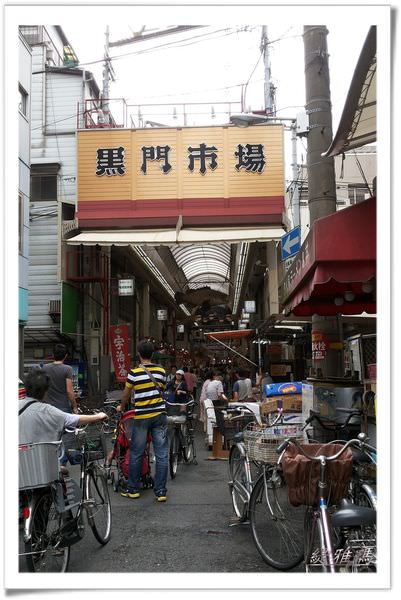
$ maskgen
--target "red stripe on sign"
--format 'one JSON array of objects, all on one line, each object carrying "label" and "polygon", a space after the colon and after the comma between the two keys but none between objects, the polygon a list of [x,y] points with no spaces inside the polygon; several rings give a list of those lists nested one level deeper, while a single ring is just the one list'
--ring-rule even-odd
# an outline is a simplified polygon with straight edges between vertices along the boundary
[{"label": "red stripe on sign", "polygon": [[134,200],[92,201],[78,201],[78,209],[77,216],[80,226],[86,227],[107,226],[121,227],[133,225],[140,226],[171,225],[175,224],[179,215],[183,216],[183,222],[188,225],[215,224],[235,225],[239,223],[245,225],[258,224],[262,223],[266,225],[281,223],[284,210],[284,196],[268,196],[266,197],[215,198],[167,199]]}]

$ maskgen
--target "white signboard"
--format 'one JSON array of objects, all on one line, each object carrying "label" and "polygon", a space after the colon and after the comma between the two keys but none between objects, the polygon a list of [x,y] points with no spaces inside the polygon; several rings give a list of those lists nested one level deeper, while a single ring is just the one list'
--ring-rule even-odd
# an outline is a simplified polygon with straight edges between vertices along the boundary
[{"label": "white signboard", "polygon": [[254,300],[249,300],[244,302],[244,306],[246,314],[247,313],[252,313],[252,314],[256,313],[256,304]]},{"label": "white signboard", "polygon": [[178,326],[177,324],[177,332],[180,333],[184,333],[184,326],[183,324],[179,324]]},{"label": "white signboard", "polygon": [[161,309],[157,310],[157,319],[160,320],[167,320],[167,315],[168,311],[165,309]]},{"label": "white signboard", "polygon": [[120,279],[118,282],[118,292],[119,296],[133,296],[134,294],[134,279]]}]

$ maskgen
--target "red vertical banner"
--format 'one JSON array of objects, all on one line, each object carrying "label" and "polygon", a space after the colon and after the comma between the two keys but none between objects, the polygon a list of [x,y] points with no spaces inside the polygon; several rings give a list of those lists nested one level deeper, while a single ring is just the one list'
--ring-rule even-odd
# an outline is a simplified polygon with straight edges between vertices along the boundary
[{"label": "red vertical banner", "polygon": [[125,382],[130,366],[129,341],[128,324],[123,325],[118,325],[110,326],[109,330],[110,334],[110,342],[112,357],[116,378],[118,382]]}]

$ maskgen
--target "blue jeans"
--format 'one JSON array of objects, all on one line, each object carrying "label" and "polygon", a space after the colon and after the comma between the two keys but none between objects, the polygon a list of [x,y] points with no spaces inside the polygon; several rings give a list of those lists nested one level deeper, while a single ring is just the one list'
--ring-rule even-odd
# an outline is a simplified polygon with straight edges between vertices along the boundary
[{"label": "blue jeans", "polygon": [[143,456],[147,440],[148,432],[151,434],[156,463],[154,482],[154,493],[157,495],[165,495],[167,490],[166,486],[168,470],[168,450],[169,446],[168,439],[167,415],[163,413],[153,417],[142,419],[133,419],[133,425],[130,452],[127,489],[133,493],[141,489],[141,475]]}]

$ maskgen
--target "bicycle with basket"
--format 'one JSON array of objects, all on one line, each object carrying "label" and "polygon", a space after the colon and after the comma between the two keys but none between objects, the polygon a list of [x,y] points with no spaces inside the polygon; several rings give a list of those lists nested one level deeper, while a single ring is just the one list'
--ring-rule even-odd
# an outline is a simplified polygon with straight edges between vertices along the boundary
[{"label": "bicycle with basket", "polygon": [[60,459],[63,453],[61,441],[53,442],[20,444],[19,449],[19,478],[20,514],[23,531],[23,550],[21,554],[25,559],[29,571],[38,572],[63,572],[67,571],[70,555],[70,547],[81,540],[85,534],[84,512],[95,537],[100,544],[104,545],[109,541],[111,532],[111,510],[105,470],[100,461],[105,458],[105,445],[102,433],[97,428],[88,427],[76,431],[76,446],[68,452],[73,454],[73,459],[76,463],[80,454],[80,479],[78,485],[60,466]]},{"label": "bicycle with basket", "polygon": [[303,508],[295,507],[290,504],[288,497],[288,487],[281,466],[277,461],[277,450],[284,439],[299,439],[303,436],[300,425],[291,425],[283,423],[283,414],[279,411],[275,420],[269,425],[248,424],[243,433],[243,465],[254,463],[259,471],[257,479],[253,481],[248,479],[245,488],[247,493],[244,498],[242,519],[248,513],[253,539],[259,553],[266,563],[279,570],[289,570],[298,565],[303,559],[303,534],[304,512]]},{"label": "bicycle with basket", "polygon": [[190,394],[189,401],[184,404],[167,404],[167,421],[170,426],[169,459],[169,469],[171,478],[174,479],[177,473],[179,463],[183,461],[188,464],[192,464],[197,465],[196,452],[194,434],[194,421],[196,417],[194,411],[195,401]]},{"label": "bicycle with basket", "polygon": [[305,507],[304,536],[304,562],[306,571],[341,572],[374,572],[376,568],[376,505],[371,503],[368,494],[362,489],[366,502],[362,502],[350,494],[354,462],[352,449],[356,449],[359,453],[366,454],[373,460],[376,453],[375,449],[367,443],[366,433],[360,433],[357,438],[346,441],[338,440],[325,444],[303,444],[296,440],[285,440],[276,451],[281,454],[279,459],[288,488],[290,504],[295,507]]}]

